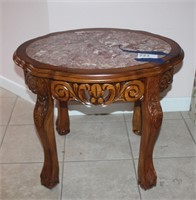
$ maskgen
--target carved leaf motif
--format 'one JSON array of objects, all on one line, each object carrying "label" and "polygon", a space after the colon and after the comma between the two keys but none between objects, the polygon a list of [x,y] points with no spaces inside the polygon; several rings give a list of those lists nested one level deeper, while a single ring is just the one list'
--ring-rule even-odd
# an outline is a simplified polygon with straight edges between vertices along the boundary
[{"label": "carved leaf motif", "polygon": [[38,95],[37,98],[36,107],[35,105],[34,114],[34,119],[35,123],[38,127],[42,127],[43,126],[43,122],[47,112],[48,106],[47,101],[48,103],[47,98],[47,97],[42,96]]},{"label": "carved leaf motif", "polygon": [[120,89],[120,83],[118,83],[114,85],[110,84],[105,84],[103,85],[103,89],[104,91],[108,91],[108,94],[106,94],[105,101],[105,105],[107,105],[112,102],[113,102],[115,98],[116,101],[119,97]]},{"label": "carved leaf motif", "polygon": [[91,96],[92,96],[96,98],[102,97],[104,94],[104,90],[103,92],[102,88],[100,84],[94,84],[91,86],[90,95]]},{"label": "carved leaf motif", "polygon": [[41,78],[36,77],[30,74],[29,72],[25,72],[25,81],[29,88],[33,93],[42,95],[43,96],[47,94],[48,88],[48,84],[47,79]]},{"label": "carved leaf motif", "polygon": [[[74,91],[76,91],[75,95],[74,93],[74,97],[83,103],[86,104],[90,104],[88,103],[89,101],[89,94],[88,96],[86,91],[89,91],[90,89],[90,85],[88,84],[81,84],[79,85],[77,86],[79,87],[74,87],[79,89]],[[79,98],[79,100],[77,97],[77,93]]]},{"label": "carved leaf motif", "polygon": [[37,100],[34,111],[34,119],[36,126],[41,127],[43,126],[43,122],[47,112],[48,106],[48,96],[47,96],[49,84],[48,79],[41,78],[33,76],[30,72],[26,71],[25,72],[25,79],[26,83],[31,91],[36,94],[37,94]]},{"label": "carved leaf motif", "polygon": [[159,96],[158,96],[154,94],[150,97],[149,108],[149,110],[152,116],[152,118],[154,122],[153,125],[154,123],[155,128],[157,128],[157,129],[161,126],[162,120],[162,111],[159,100]]},{"label": "carved leaf motif", "polygon": [[162,92],[166,89],[167,89],[170,84],[172,83],[173,79],[173,68],[170,70],[165,72],[161,77],[159,83],[159,91]]}]

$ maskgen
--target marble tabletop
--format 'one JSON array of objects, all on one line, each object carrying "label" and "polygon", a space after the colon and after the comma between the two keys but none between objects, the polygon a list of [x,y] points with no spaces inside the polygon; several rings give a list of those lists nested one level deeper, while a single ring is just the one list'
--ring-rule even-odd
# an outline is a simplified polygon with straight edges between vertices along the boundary
[{"label": "marble tabletop", "polygon": [[[89,29],[85,30],[77,30],[73,31],[61,32],[44,37],[34,41],[26,48],[26,54],[31,58],[42,63],[68,68],[79,69],[98,69],[119,68],[123,68],[138,65],[145,62],[136,60],[138,55],[139,54],[125,51],[123,50],[140,51],[156,51],[163,52],[167,54],[171,51],[171,46],[165,41],[160,38],[140,32],[128,30],[127,31],[119,29]],[[163,55],[158,57],[165,57]]]}]

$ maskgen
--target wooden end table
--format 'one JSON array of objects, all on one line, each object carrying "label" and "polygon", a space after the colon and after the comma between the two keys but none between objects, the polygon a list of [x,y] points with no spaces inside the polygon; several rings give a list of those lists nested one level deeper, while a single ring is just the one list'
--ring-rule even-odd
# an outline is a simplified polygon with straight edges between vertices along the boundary
[{"label": "wooden end table", "polygon": [[28,41],[19,46],[14,54],[13,58],[16,64],[24,70],[25,81],[31,91],[37,95],[37,99],[34,111],[34,122],[44,149],[44,163],[41,175],[41,183],[48,188],[53,188],[59,181],[59,169],[55,137],[54,132],[54,122],[53,113],[54,105],[53,100],[56,99],[58,104],[58,115],[56,123],[56,129],[61,136],[70,132],[67,102],[70,100],[76,100],[84,104],[103,105],[108,105],[116,101],[135,102],[134,106],[133,123],[133,131],[137,134],[141,135],[141,139],[138,168],[138,182],[142,188],[148,189],[155,185],[157,177],[153,164],[153,150],[162,122],[163,115],[160,103],[159,93],[165,90],[172,83],[173,72],[174,66],[183,60],[184,53],[180,46],[172,40],[164,37],[146,32],[121,29],[84,29],[61,32],[54,33]]}]

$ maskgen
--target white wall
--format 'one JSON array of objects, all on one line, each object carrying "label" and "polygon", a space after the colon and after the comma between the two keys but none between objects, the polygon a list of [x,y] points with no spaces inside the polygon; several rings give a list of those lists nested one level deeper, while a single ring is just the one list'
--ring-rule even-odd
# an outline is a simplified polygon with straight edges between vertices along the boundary
[{"label": "white wall", "polygon": [[[172,85],[172,90],[168,92],[167,96],[163,101],[163,106],[164,110],[188,110],[192,88],[195,66],[194,55],[193,51],[194,47],[194,32],[196,25],[194,19],[194,0],[128,0],[124,1],[106,0],[93,0],[89,1],[77,0],[57,0],[59,1],[51,0],[4,0],[2,5],[3,7],[3,58],[3,70],[1,74],[3,77],[3,86],[9,88],[8,84],[10,80],[22,87],[24,87],[23,77],[19,68],[15,67],[11,58],[14,51],[19,44],[31,38],[50,32],[79,28],[94,27],[114,27],[144,30],[170,37],[179,43],[185,51],[185,57],[182,68],[178,70],[174,77],[174,81]],[[25,92],[21,94],[25,97]]]},{"label": "white wall", "polygon": [[25,41],[30,39],[49,32],[48,13],[47,4],[47,0],[2,0],[0,4],[2,8],[2,27],[1,31],[2,35],[2,46],[3,51],[1,59],[2,63],[0,72],[1,74],[1,85],[6,88],[19,95],[24,96],[26,95],[25,85],[23,77],[23,71],[19,68],[13,63],[12,56],[14,52],[19,45]]},{"label": "white wall", "polygon": [[196,71],[196,0],[194,2],[194,65]]},{"label": "white wall", "polygon": [[3,52],[2,43],[2,4],[0,4],[0,48],[1,46],[0,51],[0,73],[1,75],[2,67],[2,50]]}]

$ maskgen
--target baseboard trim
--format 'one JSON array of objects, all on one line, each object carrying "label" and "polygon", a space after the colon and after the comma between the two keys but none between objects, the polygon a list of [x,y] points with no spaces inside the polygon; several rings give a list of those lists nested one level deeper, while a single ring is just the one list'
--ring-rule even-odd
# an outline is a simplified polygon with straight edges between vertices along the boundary
[{"label": "baseboard trim", "polygon": [[[78,104],[70,104],[69,107],[69,114],[72,115],[80,115],[97,113],[101,114],[102,113],[108,113],[115,114],[124,113],[128,113],[132,112],[133,106],[129,106],[131,105],[127,103],[116,103],[111,105],[104,108],[100,106],[92,106],[91,108],[84,106],[77,103]],[[0,75],[0,87],[1,87],[10,91],[20,97],[34,104],[36,97],[32,92],[28,90],[28,88],[23,86],[19,84]],[[191,97],[180,97],[178,98],[163,98],[161,101],[163,112],[171,112],[184,111],[188,111],[190,108]]]},{"label": "baseboard trim", "polygon": [[32,103],[34,103],[36,98],[34,94],[32,94],[31,90],[30,92],[28,88],[17,83],[0,75],[0,87],[1,87],[5,89],[10,91],[20,97]]}]

